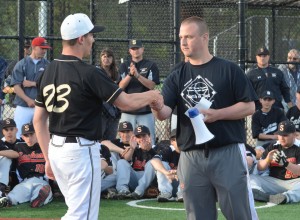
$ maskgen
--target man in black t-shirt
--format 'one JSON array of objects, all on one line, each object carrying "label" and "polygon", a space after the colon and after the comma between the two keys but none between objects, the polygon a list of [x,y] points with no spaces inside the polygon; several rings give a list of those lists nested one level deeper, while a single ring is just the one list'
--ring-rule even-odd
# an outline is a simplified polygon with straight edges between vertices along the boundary
[{"label": "man in black t-shirt", "polygon": [[47,67],[38,82],[38,92],[35,104],[34,124],[39,142],[46,160],[46,174],[51,179],[55,178],[68,206],[68,211],[63,218],[68,219],[98,219],[101,189],[100,146],[98,141],[102,139],[101,123],[102,107],[103,101],[113,104],[123,111],[131,111],[149,105],[153,102],[160,102],[162,98],[158,91],[154,90],[136,94],[128,94],[124,92],[100,69],[81,60],[90,55],[94,39],[93,33],[101,32],[105,28],[100,26],[94,26],[88,16],[81,13],[68,15],[61,24],[62,46],[62,54],[58,59],[54,59]]},{"label": "man in black t-shirt", "polygon": [[[189,62],[183,63],[166,78],[162,90],[162,94],[164,98],[164,103],[153,103],[159,110],[153,110],[156,117],[160,120],[168,119],[177,105],[177,132],[176,139],[181,152],[177,171],[183,194],[184,204],[186,209],[187,219],[217,219],[216,202],[218,199],[221,210],[226,219],[257,219],[252,194],[248,187],[248,179],[246,161],[246,152],[244,144],[246,140],[244,118],[254,113],[255,107],[254,102],[257,98],[253,89],[243,71],[234,63],[211,55],[208,48],[209,40],[209,31],[205,20],[199,17],[194,16],[184,20],[181,24],[179,36],[182,51]],[[204,116],[204,121],[207,128],[215,137],[209,142],[197,145],[195,143],[195,132],[203,132],[194,129],[190,118],[184,113],[200,102],[202,97],[213,103],[209,109],[198,109]]]},{"label": "man in black t-shirt", "polygon": [[296,130],[294,124],[288,120],[279,123],[277,132],[279,143],[275,143],[268,146],[262,155],[262,159],[257,162],[257,169],[262,171],[269,168],[269,176],[251,175],[251,186],[254,195],[254,199],[261,201],[269,202],[277,204],[291,203],[300,202],[300,191],[299,193],[300,185],[300,148],[294,144],[295,138],[295,132]]},{"label": "man in black t-shirt", "polygon": [[[120,80],[119,85],[126,93],[139,93],[151,90],[160,83],[159,78],[159,70],[157,66],[153,61],[147,60],[143,58],[144,48],[141,40],[132,39],[129,43],[129,52],[131,56],[131,60],[128,61],[121,64],[119,69],[119,73],[121,77],[121,82]],[[120,121],[128,121],[132,124],[134,129],[139,125],[145,125],[150,129],[152,142],[154,145],[155,141],[155,122],[154,117],[149,106],[144,107],[134,111],[122,111],[122,113]]]}]

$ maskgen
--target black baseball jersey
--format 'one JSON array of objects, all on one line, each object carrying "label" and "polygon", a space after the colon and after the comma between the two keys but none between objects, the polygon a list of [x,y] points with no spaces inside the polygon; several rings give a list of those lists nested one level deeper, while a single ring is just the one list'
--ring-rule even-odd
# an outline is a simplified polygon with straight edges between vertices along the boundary
[{"label": "black baseball jersey", "polygon": [[[157,66],[154,62],[144,59],[139,62],[134,64],[139,74],[148,79],[153,81],[157,86],[160,82],[159,77],[159,70]],[[125,92],[129,94],[134,93],[139,93],[147,91],[149,91],[149,89],[142,84],[139,80],[134,77],[132,77],[132,78],[127,86],[124,90]],[[130,63],[134,61],[128,61],[126,62],[121,64],[119,70],[120,75],[123,80],[129,72],[130,70]],[[142,108],[135,111],[127,112],[125,113],[132,114],[146,114],[151,113],[151,110],[149,106],[147,106]]]},{"label": "black baseball jersey", "polygon": [[164,161],[170,163],[171,160],[172,150],[170,147],[170,141],[168,140],[164,140],[160,142],[154,147],[155,152],[156,150],[156,156],[155,154],[154,158],[158,158],[162,161]]},{"label": "black baseball jersey", "polygon": [[300,131],[300,111],[297,106],[294,106],[292,107],[287,111],[286,116],[288,119],[289,120],[295,125],[297,131]]},{"label": "black baseball jersey", "polygon": [[[294,164],[300,164],[300,148],[295,145],[292,146],[286,149],[284,148],[279,144],[275,143],[276,144],[269,145],[266,149],[262,155],[262,159],[265,159],[270,151],[275,149],[282,150],[285,154],[287,157],[287,161]],[[270,170],[269,176],[280,179],[284,180],[288,180],[298,178],[300,177],[285,168],[281,166],[273,160],[272,160],[269,166],[269,172]]]},{"label": "black baseball jersey", "polygon": [[61,55],[59,59],[55,59],[48,65],[38,84],[38,95],[35,101],[36,106],[45,108],[49,113],[49,131],[53,134],[63,136],[71,136],[82,137],[91,140],[98,140],[102,139],[101,123],[102,105],[103,100],[104,101],[112,104],[122,91],[102,70],[86,63],[74,56]]},{"label": "black baseball jersey", "polygon": [[31,147],[28,147],[26,143],[22,142],[23,143],[18,143],[15,145],[15,149],[19,154],[17,168],[19,174],[22,179],[37,176],[35,177],[44,176],[45,174],[45,161],[44,156],[42,152],[38,143],[37,143]]},{"label": "black baseball jersey", "polygon": [[200,100],[203,97],[212,102],[211,109],[217,109],[226,108],[240,102],[251,102],[257,99],[255,92],[251,86],[249,81],[242,70],[235,64],[229,61],[215,57],[214,56],[209,62],[202,65],[193,65],[189,63],[183,63],[168,76],[164,83],[162,94],[166,105],[173,109],[177,106],[177,143],[181,150],[185,151],[191,148],[205,148],[205,145],[209,148],[215,148],[234,143],[245,143],[246,137],[243,119],[237,120],[221,120],[211,123],[207,123],[206,125],[210,132],[214,134],[215,138],[209,142],[201,145],[195,146],[195,136],[192,124],[190,118],[184,114],[188,109],[195,106]]},{"label": "black baseball jersey", "polygon": [[253,138],[257,138],[259,141],[258,137],[260,133],[267,134],[274,134],[278,129],[278,124],[283,121],[287,119],[282,109],[276,107],[272,107],[270,111],[266,113],[267,112],[262,112],[261,108],[255,112],[252,116],[252,126],[251,124],[252,134]]},{"label": "black baseball jersey", "polygon": [[[284,78],[282,71],[277,68],[275,68],[270,66],[268,67],[263,69],[258,67],[249,71],[247,75],[258,97],[260,97],[263,92],[267,90],[272,91],[275,97],[275,101],[274,106],[278,107],[283,108],[281,101],[282,101],[282,96],[287,104],[289,102],[291,101],[290,96],[290,90]],[[259,102],[257,102],[257,107],[261,106]]]},{"label": "black baseball jersey", "polygon": [[[13,143],[10,143],[6,141],[2,142],[4,141],[0,140],[0,151],[5,150],[15,150],[15,145],[20,142],[22,141],[18,139],[15,139],[17,140]],[[18,159],[14,158],[12,160],[11,169],[9,170],[13,171],[16,171],[17,164],[17,160]]]},{"label": "black baseball jersey", "polygon": [[121,142],[121,139],[115,139],[110,141],[112,142],[112,143],[119,147],[123,149],[125,149],[125,147],[129,147],[131,145],[129,144],[123,144],[125,143]]},{"label": "black baseball jersey", "polygon": [[138,147],[137,146],[133,154],[132,159],[132,168],[136,171],[144,171],[145,165],[148,161],[152,159],[156,154],[156,152],[152,147],[149,151],[145,151]]}]

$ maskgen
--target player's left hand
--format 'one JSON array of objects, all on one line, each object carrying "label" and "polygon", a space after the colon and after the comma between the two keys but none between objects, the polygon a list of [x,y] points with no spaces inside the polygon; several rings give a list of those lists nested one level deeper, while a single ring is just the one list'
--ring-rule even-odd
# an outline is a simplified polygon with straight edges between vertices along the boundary
[{"label": "player's left hand", "polygon": [[289,162],[288,163],[287,158],[285,154],[281,149],[280,151],[276,151],[273,155],[273,160],[281,166],[286,167],[287,167]]}]

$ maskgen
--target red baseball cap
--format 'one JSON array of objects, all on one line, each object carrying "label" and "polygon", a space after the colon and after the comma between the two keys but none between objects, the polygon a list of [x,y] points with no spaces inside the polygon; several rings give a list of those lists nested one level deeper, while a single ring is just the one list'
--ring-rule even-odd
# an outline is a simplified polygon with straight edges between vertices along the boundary
[{"label": "red baseball cap", "polygon": [[38,46],[44,49],[51,49],[51,48],[47,43],[46,39],[45,39],[42,37],[37,37],[33,39],[31,45],[34,46]]}]

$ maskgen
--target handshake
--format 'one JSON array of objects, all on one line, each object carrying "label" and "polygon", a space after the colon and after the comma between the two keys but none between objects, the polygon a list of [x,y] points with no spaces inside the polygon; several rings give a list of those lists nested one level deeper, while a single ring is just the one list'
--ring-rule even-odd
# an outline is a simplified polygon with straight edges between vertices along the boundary
[{"label": "handshake", "polygon": [[152,100],[150,104],[151,109],[156,110],[154,111],[159,111],[163,108],[164,104],[164,100],[163,97],[158,90],[152,90],[147,92],[152,94],[149,94],[149,98]]},{"label": "handshake", "polygon": [[273,160],[281,166],[285,167],[284,168],[288,166],[289,163],[286,158],[287,158],[285,154],[282,150],[278,150],[280,151],[276,151],[273,155]]}]

